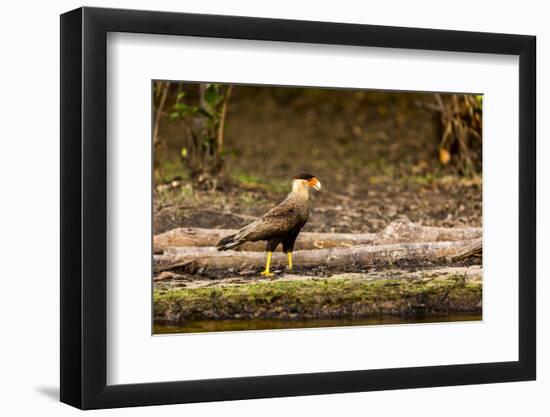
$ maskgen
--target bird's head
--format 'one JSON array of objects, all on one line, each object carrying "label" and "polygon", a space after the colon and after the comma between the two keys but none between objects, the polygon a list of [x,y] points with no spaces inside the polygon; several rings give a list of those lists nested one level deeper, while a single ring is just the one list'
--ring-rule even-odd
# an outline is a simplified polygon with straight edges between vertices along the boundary
[{"label": "bird's head", "polygon": [[321,183],[314,175],[306,173],[302,173],[293,176],[293,191],[305,190],[306,192],[310,187],[320,192],[321,188]]}]

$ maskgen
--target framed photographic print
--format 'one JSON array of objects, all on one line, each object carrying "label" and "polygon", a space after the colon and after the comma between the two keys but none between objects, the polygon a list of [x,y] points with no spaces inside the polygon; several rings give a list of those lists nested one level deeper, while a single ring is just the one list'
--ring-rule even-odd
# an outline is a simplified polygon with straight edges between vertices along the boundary
[{"label": "framed photographic print", "polygon": [[536,240],[535,145],[535,38],[530,36],[145,11],[83,8],[61,15],[61,401],[85,409],[531,380],[536,376],[535,257]]}]

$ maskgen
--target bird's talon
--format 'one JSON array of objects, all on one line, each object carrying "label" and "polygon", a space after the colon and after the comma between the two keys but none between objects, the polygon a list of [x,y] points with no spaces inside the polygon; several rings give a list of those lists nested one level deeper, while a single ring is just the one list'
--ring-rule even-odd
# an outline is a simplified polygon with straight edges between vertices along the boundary
[{"label": "bird's talon", "polygon": [[263,271],[262,273],[261,271],[261,276],[270,277],[274,275],[274,274],[268,271]]}]

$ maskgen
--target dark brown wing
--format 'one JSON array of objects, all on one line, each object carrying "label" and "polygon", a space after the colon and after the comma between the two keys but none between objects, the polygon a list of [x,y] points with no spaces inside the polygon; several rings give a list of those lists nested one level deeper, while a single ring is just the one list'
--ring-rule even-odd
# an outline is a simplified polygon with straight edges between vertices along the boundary
[{"label": "dark brown wing", "polygon": [[246,226],[236,234],[235,239],[241,242],[249,241],[268,240],[284,235],[293,230],[300,221],[296,213],[295,203],[291,200],[287,199],[270,210],[259,219]]}]

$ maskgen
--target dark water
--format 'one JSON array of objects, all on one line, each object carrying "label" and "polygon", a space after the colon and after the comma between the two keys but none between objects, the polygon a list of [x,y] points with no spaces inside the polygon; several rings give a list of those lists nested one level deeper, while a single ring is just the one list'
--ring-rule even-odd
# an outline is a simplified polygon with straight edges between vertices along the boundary
[{"label": "dark water", "polygon": [[371,318],[314,319],[302,320],[259,319],[233,320],[205,320],[191,321],[180,325],[154,324],[154,334],[195,333],[226,331],[259,330],[306,328],[333,327],[376,325],[404,324],[423,323],[453,322],[468,321],[478,321],[482,320],[482,314],[457,314],[453,315],[441,315],[421,317],[403,317],[391,315],[387,315]]}]

